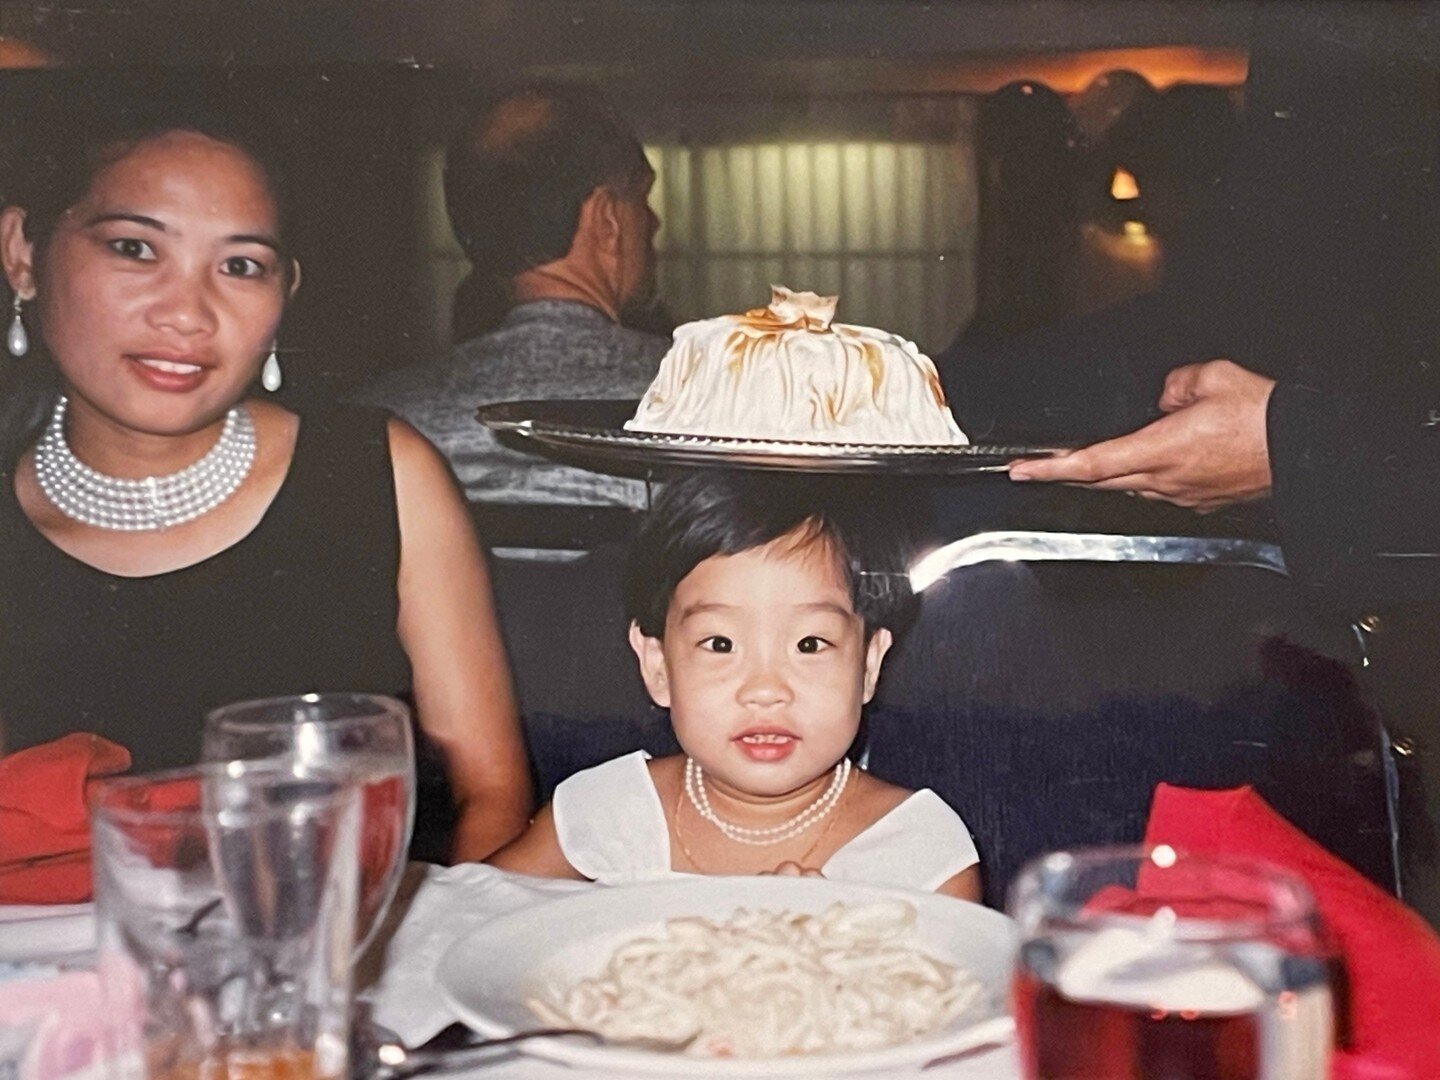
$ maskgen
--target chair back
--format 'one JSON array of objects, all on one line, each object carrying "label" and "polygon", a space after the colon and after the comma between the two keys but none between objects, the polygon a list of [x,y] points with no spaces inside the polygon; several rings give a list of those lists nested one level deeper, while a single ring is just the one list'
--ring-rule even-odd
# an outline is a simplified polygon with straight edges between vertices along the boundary
[{"label": "chair back", "polygon": [[492,558],[491,573],[497,610],[525,727],[537,794],[547,800],[555,785],[573,772],[643,747],[656,755],[676,752],[666,713],[650,702],[629,644],[621,594],[625,545],[604,545],[566,560]]},{"label": "chair back", "polygon": [[918,620],[888,657],[869,723],[869,765],[877,775],[912,788],[930,786],[950,802],[971,827],[981,853],[987,901],[998,905],[1019,866],[1045,851],[1071,846],[1140,841],[1156,783],[1213,788],[1249,784],[1296,825],[1390,891],[1396,888],[1393,773],[1384,729],[1356,679],[1364,660],[1360,638],[1346,621],[1310,612],[1273,546],[1237,540],[1008,532],[969,537],[918,564],[912,578],[923,588]]}]

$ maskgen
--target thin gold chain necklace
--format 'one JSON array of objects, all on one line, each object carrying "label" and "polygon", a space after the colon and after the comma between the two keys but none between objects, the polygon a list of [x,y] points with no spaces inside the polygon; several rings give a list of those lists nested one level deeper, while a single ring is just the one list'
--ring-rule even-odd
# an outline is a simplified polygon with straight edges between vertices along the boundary
[{"label": "thin gold chain necklace", "polygon": [[[695,871],[702,874],[709,873],[701,865],[685,843],[681,826],[681,815],[683,787],[677,787],[675,802],[672,813],[676,840],[681,853]],[[837,799],[836,813],[831,816],[829,820],[808,848],[794,862],[803,867],[808,859],[818,848],[829,833],[839,816],[838,804],[841,800]]]}]

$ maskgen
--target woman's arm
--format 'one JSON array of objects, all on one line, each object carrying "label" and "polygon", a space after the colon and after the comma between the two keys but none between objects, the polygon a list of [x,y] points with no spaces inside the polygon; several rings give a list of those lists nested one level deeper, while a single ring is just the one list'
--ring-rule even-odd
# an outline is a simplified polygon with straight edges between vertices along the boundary
[{"label": "woman's arm", "polygon": [[398,636],[412,666],[418,723],[445,755],[460,814],[451,856],[458,861],[476,861],[486,857],[525,829],[533,799],[522,732],[484,560],[465,505],[446,462],[427,440],[403,421],[391,419],[389,427],[400,531]]}]

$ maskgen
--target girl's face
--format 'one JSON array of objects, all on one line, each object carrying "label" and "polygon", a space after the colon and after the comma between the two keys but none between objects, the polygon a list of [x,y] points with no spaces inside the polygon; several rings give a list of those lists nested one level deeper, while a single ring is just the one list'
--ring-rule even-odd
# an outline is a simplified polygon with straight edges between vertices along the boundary
[{"label": "girl's face", "polygon": [[763,548],[704,560],[679,583],[669,606],[663,639],[647,638],[634,626],[630,633],[649,691],[658,704],[669,707],[678,742],[708,773],[734,791],[768,798],[796,791],[839,762],[857,734],[862,705],[871,698],[891,635],[881,628],[866,641],[862,619],[856,613],[831,551],[823,542],[797,548],[792,538],[783,537]]},{"label": "girl's face", "polygon": [[144,141],[98,172],[85,196],[62,215],[43,251],[37,252],[12,225],[4,230],[6,266],[17,292],[35,296],[44,338],[70,394],[74,414],[97,413],[119,427],[152,434],[190,433],[215,422],[245,394],[275,336],[290,285],[279,247],[277,208],[261,169],[242,150],[196,133],[176,130]]}]

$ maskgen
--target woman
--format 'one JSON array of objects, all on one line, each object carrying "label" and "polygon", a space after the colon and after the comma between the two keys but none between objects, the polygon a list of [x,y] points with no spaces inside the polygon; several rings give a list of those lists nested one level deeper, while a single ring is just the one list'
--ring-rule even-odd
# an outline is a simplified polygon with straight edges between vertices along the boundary
[{"label": "woman", "polygon": [[285,305],[300,283],[300,267],[285,249],[277,190],[258,158],[211,123],[186,121],[113,128],[48,154],[0,216],[0,258],[16,301],[8,339],[11,353],[49,353],[61,390],[43,431],[0,484],[0,588],[8,608],[0,657],[0,706],[14,743],[26,746],[76,729],[100,732],[127,746],[141,768],[194,760],[203,711],[233,699],[332,689],[413,692],[420,727],[444,755],[460,811],[452,857],[481,859],[525,826],[531,798],[522,737],[481,553],[445,462],[423,437],[401,421],[359,409],[303,418],[249,392],[272,353]]}]

